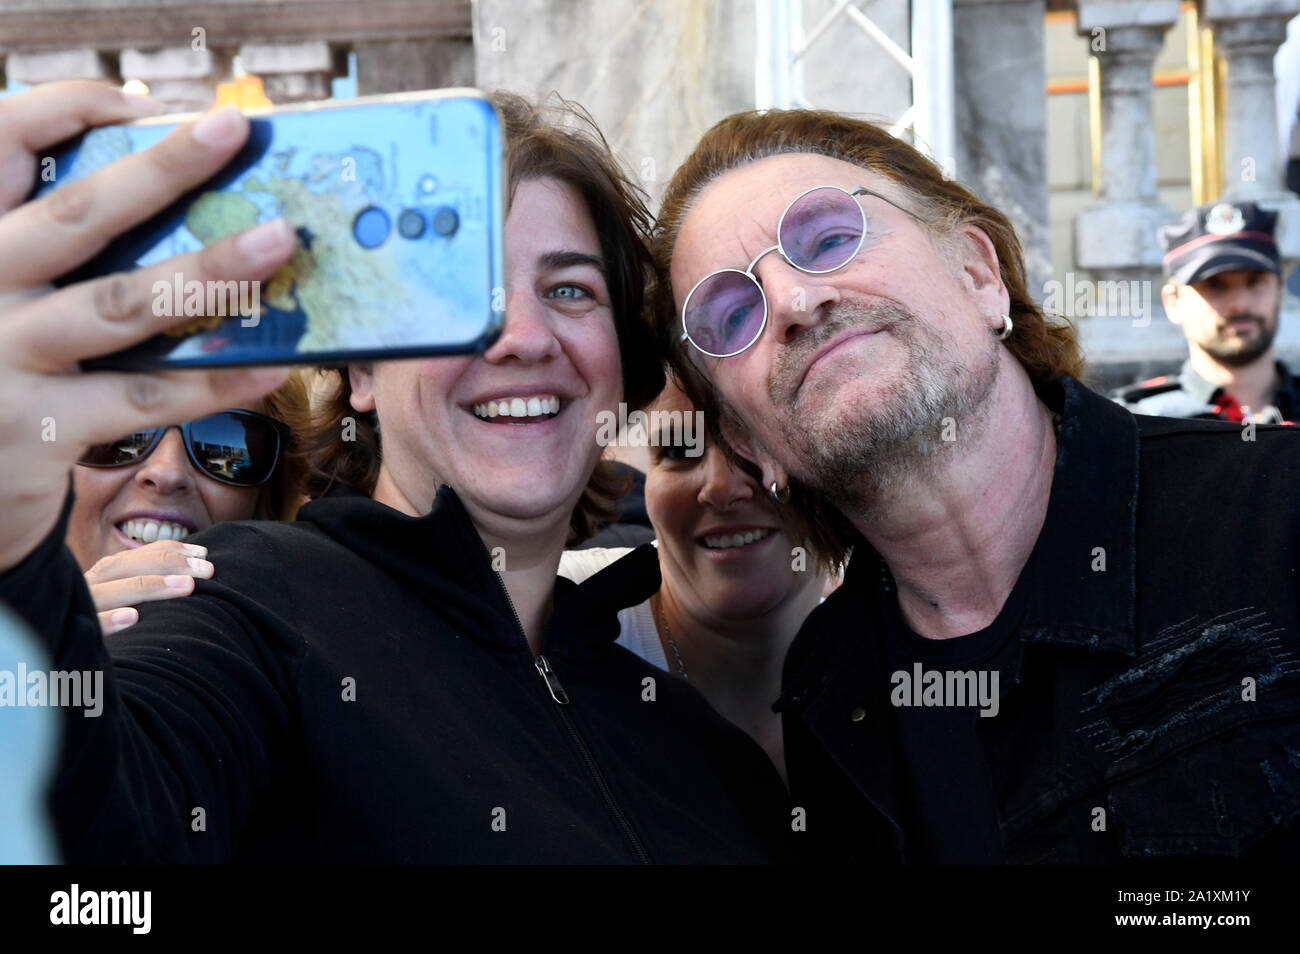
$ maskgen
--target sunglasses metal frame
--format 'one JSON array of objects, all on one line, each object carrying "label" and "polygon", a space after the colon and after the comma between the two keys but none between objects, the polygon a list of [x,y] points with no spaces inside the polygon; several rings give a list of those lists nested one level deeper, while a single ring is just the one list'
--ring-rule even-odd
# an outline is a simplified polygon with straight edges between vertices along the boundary
[{"label": "sunglasses metal frame", "polygon": [[[842,187],[833,185],[811,187],[793,198],[783,211],[777,226],[777,243],[761,252],[751,261],[746,269],[724,268],[715,270],[702,278],[694,285],[684,301],[681,312],[683,330],[679,340],[687,341],[700,352],[710,357],[719,358],[731,357],[742,353],[759,340],[766,326],[770,311],[767,298],[761,283],[753,273],[754,268],[760,260],[772,251],[779,251],[783,259],[794,268],[806,274],[828,274],[846,266],[856,258],[865,239],[867,224],[866,212],[856,200],[859,195],[871,195],[915,218],[913,214],[885,196],[864,187],[859,187],[851,191]],[[782,230],[786,217],[795,204],[810,194],[823,189],[834,189],[854,199],[862,218],[862,229],[855,247],[842,263],[829,269],[817,270],[804,268],[793,261],[785,250],[782,239]],[[763,318],[753,338],[742,347],[734,351],[721,354],[709,351],[698,344],[690,335],[687,323],[687,307],[700,286],[719,275],[733,273],[746,275],[758,290],[763,304]]]},{"label": "sunglasses metal frame", "polygon": [[[183,444],[188,458],[198,473],[221,484],[241,488],[249,488],[261,486],[268,482],[274,474],[290,432],[288,425],[277,419],[258,412],[240,408],[228,408],[198,419],[144,430],[152,430],[152,437],[143,451],[131,460],[102,464],[78,461],[78,465],[100,469],[111,469],[136,465],[148,458],[159,445],[166,432],[175,426],[181,430]],[[276,438],[272,461],[265,477],[254,483],[226,479],[210,473],[198,459],[193,446],[192,427],[196,422],[224,414],[233,414],[251,417],[269,423]]]}]

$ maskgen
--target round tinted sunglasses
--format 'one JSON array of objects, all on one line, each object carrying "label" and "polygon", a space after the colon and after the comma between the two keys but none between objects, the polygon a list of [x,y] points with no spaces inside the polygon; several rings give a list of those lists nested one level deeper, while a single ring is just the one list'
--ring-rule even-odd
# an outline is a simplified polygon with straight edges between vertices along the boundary
[{"label": "round tinted sunglasses", "polygon": [[840,269],[854,259],[863,244],[867,218],[857,196],[872,195],[911,215],[894,201],[863,187],[850,191],[834,185],[811,188],[790,201],[777,224],[777,244],[759,253],[746,269],[721,269],[704,277],[692,289],[682,306],[683,338],[705,354],[719,359],[741,353],[759,339],[768,318],[768,301],[752,270],[763,257],[777,250],[790,265],[808,274],[822,274]]},{"label": "round tinted sunglasses", "polygon": [[[209,416],[172,426],[180,428],[188,457],[199,472],[221,483],[238,487],[254,487],[265,483],[273,474],[282,449],[289,437],[289,427],[282,422],[257,412],[240,409],[229,409]],[[85,466],[104,468],[128,466],[140,463],[156,449],[169,427],[160,427],[137,431],[111,443],[92,446],[78,463]]]}]

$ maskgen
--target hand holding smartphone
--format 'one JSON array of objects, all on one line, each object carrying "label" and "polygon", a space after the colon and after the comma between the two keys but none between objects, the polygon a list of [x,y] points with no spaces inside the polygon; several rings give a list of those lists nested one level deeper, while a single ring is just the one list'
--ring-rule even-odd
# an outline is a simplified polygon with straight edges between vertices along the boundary
[{"label": "hand holding smartphone", "polygon": [[[113,241],[98,255],[55,281],[61,286],[154,264],[203,248],[258,224],[283,216],[298,237],[291,260],[263,281],[204,281],[179,271],[153,279],[150,306],[166,329],[138,345],[81,363],[84,369],[150,370],[271,364],[336,364],[351,361],[482,352],[501,330],[504,302],[501,240],[504,205],[499,120],[489,101],[476,90],[447,90],[295,105],[249,114],[251,130],[245,145],[219,173]],[[32,198],[40,198],[158,142],[188,117],[172,115],[93,129],[39,158],[40,179]]]},{"label": "hand holding smartphone", "polygon": [[144,374],[112,372],[78,373],[78,364],[128,347],[188,318],[158,317],[151,312],[152,284],[177,272],[205,281],[264,280],[291,260],[298,238],[284,219],[276,219],[176,258],[139,269],[51,288],[51,283],[97,256],[116,239],[221,172],[247,142],[250,122],[233,109],[216,110],[180,127],[144,152],[128,155],[58,192],[24,200],[41,173],[43,153],[80,131],[157,114],[155,105],[102,83],[78,80],[49,83],[0,99],[0,243],[0,445],[0,572],[12,568],[48,538],[67,496],[70,470],[89,448],[139,430],[201,417],[253,401],[282,384],[287,370],[278,367]]}]

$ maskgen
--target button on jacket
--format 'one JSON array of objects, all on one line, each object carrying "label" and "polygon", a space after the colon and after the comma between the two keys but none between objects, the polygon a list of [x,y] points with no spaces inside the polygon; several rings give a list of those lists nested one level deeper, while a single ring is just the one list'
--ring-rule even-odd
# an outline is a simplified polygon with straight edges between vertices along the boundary
[{"label": "button on jacket", "polygon": [[56,670],[107,670],[105,711],[95,719],[67,709],[67,739],[51,805],[65,859],[82,862],[208,862],[234,860],[473,863],[737,863],[775,861],[791,819],[782,783],[760,747],[713,711],[702,696],[616,645],[618,609],[645,600],[659,584],[657,556],[648,546],[579,586],[560,579],[542,657],[533,656],[486,549],[456,494],[444,486],[427,516],[410,517],[359,494],[333,494],[303,507],[297,522],[222,523],[198,535],[216,569],[189,597],[141,605],[138,624],[104,640],[82,575],[62,542],[67,514],[38,550],[0,579],[0,594],[45,639]]},{"label": "button on jacket", "polygon": [[[1249,441],[1240,425],[1136,416],[1067,377],[1041,388],[1040,397],[1061,415],[1055,473],[1044,527],[1024,570],[1032,583],[1009,666],[1001,675],[998,714],[976,720],[978,739],[992,780],[1004,857],[1009,863],[1082,863],[1205,857],[1294,859],[1300,840],[1300,648],[1300,431],[1259,425]],[[879,632],[886,599],[878,556],[860,540],[842,586],[810,616],[787,657],[781,701],[791,795],[806,810],[807,848],[816,859],[907,860],[916,834],[909,832],[890,673]]]}]

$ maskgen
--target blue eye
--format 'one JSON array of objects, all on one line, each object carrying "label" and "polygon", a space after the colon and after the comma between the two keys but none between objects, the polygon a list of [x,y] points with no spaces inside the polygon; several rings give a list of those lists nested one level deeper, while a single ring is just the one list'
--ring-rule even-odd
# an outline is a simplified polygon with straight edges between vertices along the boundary
[{"label": "blue eye", "polygon": [[831,236],[821,241],[818,246],[818,253],[832,249],[849,241],[849,236],[845,235],[839,235],[837,236]]},{"label": "blue eye", "polygon": [[848,250],[843,247],[858,241],[859,235],[841,232],[824,236],[813,244],[811,250],[811,255],[804,260],[808,266],[816,266],[823,263],[829,265],[829,260],[833,258],[838,264],[846,260],[845,254]]},{"label": "blue eye", "polygon": [[576,299],[588,295],[587,291],[580,286],[570,284],[558,286],[549,293],[551,297],[571,299]]},{"label": "blue eye", "polygon": [[745,305],[734,309],[724,317],[722,324],[723,337],[724,341],[731,341],[745,324],[752,309],[752,305]]}]

